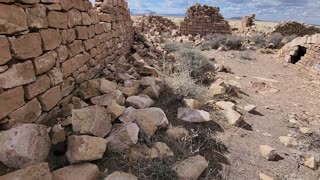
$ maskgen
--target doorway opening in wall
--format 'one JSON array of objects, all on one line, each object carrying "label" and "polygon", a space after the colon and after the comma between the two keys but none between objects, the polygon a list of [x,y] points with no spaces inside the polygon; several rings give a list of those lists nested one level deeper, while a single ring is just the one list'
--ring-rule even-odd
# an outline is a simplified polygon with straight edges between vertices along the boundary
[{"label": "doorway opening in wall", "polygon": [[298,46],[298,48],[295,53],[295,55],[291,56],[291,62],[292,64],[296,64],[297,62],[301,60],[302,57],[306,54],[307,50],[307,48],[302,46]]}]

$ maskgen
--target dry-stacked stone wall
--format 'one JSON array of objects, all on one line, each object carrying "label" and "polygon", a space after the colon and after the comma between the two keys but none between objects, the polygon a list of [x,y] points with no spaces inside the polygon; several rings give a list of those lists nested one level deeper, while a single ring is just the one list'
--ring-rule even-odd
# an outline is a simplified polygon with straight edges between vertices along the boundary
[{"label": "dry-stacked stone wall", "polygon": [[105,0],[99,8],[93,8],[90,0],[0,0],[0,124],[11,123],[39,123],[46,120],[57,112],[60,104],[70,99],[72,93],[84,82],[97,76],[108,62],[117,60],[120,56],[129,53],[133,38],[133,23],[130,17],[127,2],[123,0]]},{"label": "dry-stacked stone wall", "polygon": [[282,62],[296,64],[292,67],[294,67],[302,71],[303,71],[320,76],[320,34],[317,34],[313,35],[307,35],[303,37],[299,37],[295,39],[291,42],[287,44],[280,50],[279,50],[277,58]]},{"label": "dry-stacked stone wall", "polygon": [[301,37],[307,35],[312,35],[318,33],[320,33],[320,28],[315,26],[305,24],[294,21],[288,21],[280,23],[276,26],[275,26],[273,31],[271,32],[274,33],[279,33],[283,35],[284,36],[296,35]]},{"label": "dry-stacked stone wall", "polygon": [[211,34],[215,33],[222,34],[230,34],[231,32],[231,28],[229,24],[219,12],[220,12],[220,8],[219,7],[215,7],[204,5],[197,4],[190,6],[188,10],[187,11],[186,16],[183,22],[181,22],[180,26],[180,30],[182,34],[187,35],[191,34],[194,35],[200,34],[201,35]]}]

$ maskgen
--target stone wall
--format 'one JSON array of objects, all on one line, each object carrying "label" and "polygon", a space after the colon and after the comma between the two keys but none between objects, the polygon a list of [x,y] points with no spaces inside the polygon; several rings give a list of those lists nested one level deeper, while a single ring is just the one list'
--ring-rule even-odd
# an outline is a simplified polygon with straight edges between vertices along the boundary
[{"label": "stone wall", "polygon": [[20,122],[27,123],[40,123],[49,119],[59,112],[61,103],[69,101],[73,92],[83,83],[99,75],[107,63],[115,60],[129,52],[133,39],[133,23],[130,17],[127,2],[123,0],[105,0],[99,8],[93,8],[89,0],[0,0],[0,125],[6,125]]},{"label": "stone wall", "polygon": [[299,37],[295,39],[291,42],[287,44],[278,52],[277,59],[283,62],[288,63],[294,63],[294,67],[302,71],[305,71],[309,73],[316,74],[318,77],[320,74],[320,34],[316,34],[311,36],[307,35],[303,37]]},{"label": "stone wall", "polygon": [[255,19],[256,15],[254,14],[253,14],[249,16],[244,16],[241,21],[241,32],[245,33],[250,31],[253,27],[254,25],[255,27]]},{"label": "stone wall", "polygon": [[182,34],[187,35],[191,34],[194,35],[200,34],[201,35],[211,34],[215,33],[222,34],[231,34],[231,28],[229,24],[219,12],[221,10],[217,7],[213,7],[205,5],[201,6],[200,4],[196,4],[188,8],[184,21],[180,23],[180,30]]},{"label": "stone wall", "polygon": [[320,28],[315,26],[305,24],[294,21],[287,21],[285,22],[280,23],[276,26],[275,26],[273,31],[271,32],[274,33],[279,33],[285,36],[295,35],[301,37],[307,35],[312,35],[318,33],[320,33]]}]

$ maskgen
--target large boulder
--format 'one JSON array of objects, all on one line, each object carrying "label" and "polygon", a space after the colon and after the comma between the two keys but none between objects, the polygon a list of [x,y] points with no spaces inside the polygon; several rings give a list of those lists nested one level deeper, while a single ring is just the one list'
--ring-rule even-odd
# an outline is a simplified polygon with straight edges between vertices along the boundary
[{"label": "large boulder", "polygon": [[105,139],[98,137],[94,137],[85,135],[79,136],[74,136],[74,135],[68,137],[68,150],[66,154],[68,159],[71,164],[82,162],[89,161],[97,160],[102,158],[105,151],[106,150],[107,142]]},{"label": "large boulder", "polygon": [[53,176],[53,180],[96,180],[99,178],[100,174],[100,172],[98,168],[95,164],[85,163],[81,164],[78,164],[69,166],[56,170],[52,172]]},{"label": "large boulder", "polygon": [[117,171],[115,172],[114,172],[105,178],[103,179],[106,180],[138,180],[137,177],[131,174],[118,171]]},{"label": "large boulder", "polygon": [[194,109],[188,108],[179,108],[177,118],[182,120],[184,121],[197,123],[202,122],[207,122],[211,120],[210,115],[208,112],[201,110]]},{"label": "large boulder", "polygon": [[108,145],[108,149],[115,152],[120,152],[125,150],[129,148],[138,142],[139,128],[136,123],[132,123],[128,122],[130,123],[126,123],[115,125],[114,126],[112,131],[107,139]]},{"label": "large boulder", "polygon": [[179,179],[184,180],[197,180],[199,177],[204,171],[208,166],[208,163],[205,158],[199,155],[196,156],[192,157],[191,157],[176,164],[173,168],[173,169],[176,173]]},{"label": "large boulder", "polygon": [[111,118],[103,107],[95,106],[91,106],[81,109],[73,109],[72,112],[72,121],[73,129],[75,132],[79,132],[81,134],[87,134],[94,135],[100,137],[104,137],[108,135],[111,130],[112,126],[111,122]]},{"label": "large boulder", "polygon": [[149,96],[145,95],[141,94],[143,95],[135,96],[131,96],[126,99],[127,106],[128,105],[138,109],[143,109],[148,108],[154,104],[154,102]]},{"label": "large boulder", "polygon": [[40,164],[32,165],[28,166],[24,168],[10,173],[0,177],[1,180],[52,180],[52,175],[50,171],[48,163],[38,163]]},{"label": "large boulder", "polygon": [[136,121],[143,130],[147,135],[148,137],[152,137],[159,127],[166,127],[169,123],[167,118],[165,114],[162,109],[158,108],[137,109],[130,107],[129,107],[119,119],[120,121],[125,122],[131,122]]},{"label": "large boulder", "polygon": [[47,127],[42,125],[30,124],[25,124],[12,128],[9,130],[0,132],[0,161],[4,164],[9,167],[16,168],[22,168],[43,162],[45,162],[50,150],[51,142],[47,131]]}]

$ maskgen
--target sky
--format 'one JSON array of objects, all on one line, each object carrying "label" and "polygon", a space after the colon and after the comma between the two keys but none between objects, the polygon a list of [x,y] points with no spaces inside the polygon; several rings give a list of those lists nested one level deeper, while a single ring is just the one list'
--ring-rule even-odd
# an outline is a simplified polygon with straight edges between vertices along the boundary
[{"label": "sky", "polygon": [[196,3],[205,4],[220,7],[222,13],[226,18],[235,17],[240,17],[251,14],[255,13],[257,19],[275,21],[279,21],[294,20],[310,24],[320,24],[320,0],[129,0],[129,8],[135,10],[145,10],[145,9],[153,11],[159,14],[184,14],[190,5]]}]

